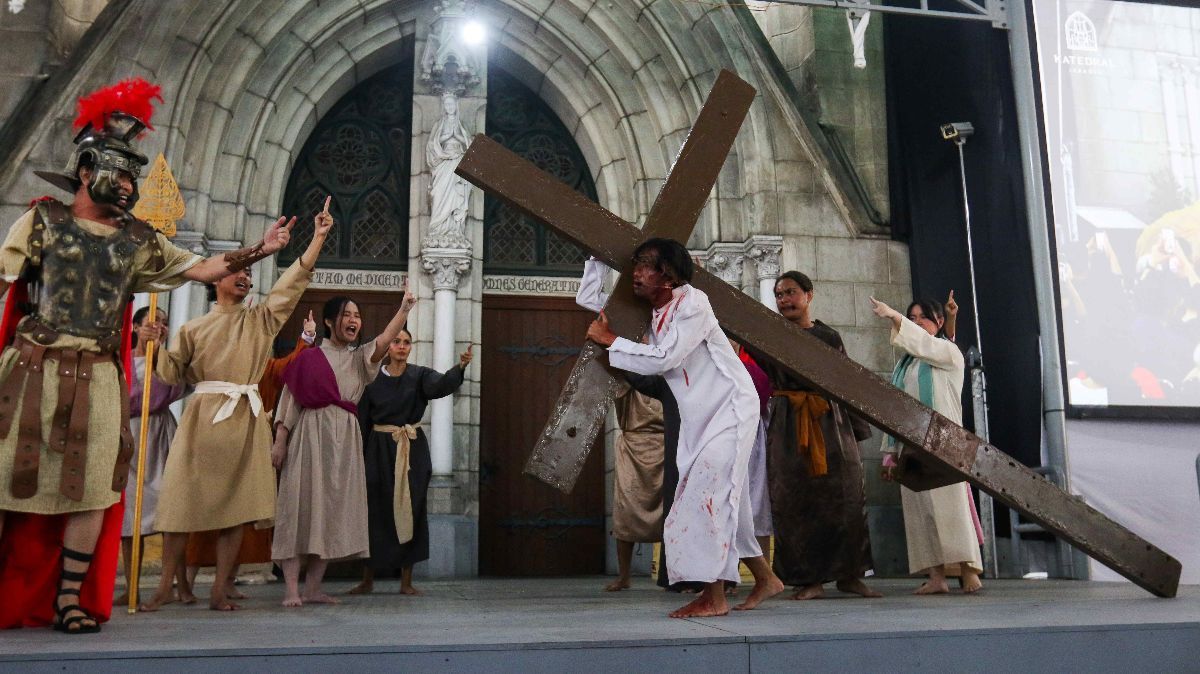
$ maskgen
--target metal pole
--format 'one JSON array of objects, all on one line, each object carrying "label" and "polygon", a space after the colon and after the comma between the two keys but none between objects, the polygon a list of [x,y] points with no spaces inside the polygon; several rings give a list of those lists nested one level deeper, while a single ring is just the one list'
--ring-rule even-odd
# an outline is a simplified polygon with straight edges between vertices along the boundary
[{"label": "metal pole", "polygon": [[[1037,109],[1031,44],[1026,11],[1025,0],[1016,0],[1008,3],[1009,19],[1009,40],[1017,123],[1023,167],[1024,187],[1036,297],[1042,364],[1043,423],[1047,466],[1058,471],[1061,477],[1061,488],[1070,493],[1070,476],[1065,425],[1065,396],[1062,372],[1061,348],[1054,282],[1056,266],[1050,250],[1050,229],[1043,183],[1044,167],[1036,117]],[[1060,555],[1061,575],[1067,578],[1087,578],[1087,567],[1077,568],[1071,554]]]},{"label": "metal pole", "polygon": [[[989,442],[989,432],[987,416],[986,383],[982,359],[982,347],[977,295],[977,289],[970,218],[969,198],[967,189],[964,148],[967,138],[961,135],[953,139],[958,151],[966,231],[975,341],[975,345],[967,353],[970,372],[972,400],[976,435]],[[982,556],[985,575],[991,578],[999,577],[995,537],[994,504],[991,496],[981,490],[979,494],[979,515],[983,536]]]}]

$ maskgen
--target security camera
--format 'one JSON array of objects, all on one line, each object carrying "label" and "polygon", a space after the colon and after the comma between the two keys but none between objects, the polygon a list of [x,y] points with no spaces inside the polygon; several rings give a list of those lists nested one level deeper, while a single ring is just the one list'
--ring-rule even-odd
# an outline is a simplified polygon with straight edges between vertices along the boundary
[{"label": "security camera", "polygon": [[968,122],[954,122],[944,124],[940,127],[943,138],[949,140],[965,139],[973,135],[974,131],[973,125]]}]

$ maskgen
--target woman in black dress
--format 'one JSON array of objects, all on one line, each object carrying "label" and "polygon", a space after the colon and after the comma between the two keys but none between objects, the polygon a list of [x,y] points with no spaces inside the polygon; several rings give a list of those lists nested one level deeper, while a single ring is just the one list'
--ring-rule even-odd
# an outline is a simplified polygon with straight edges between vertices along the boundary
[{"label": "woman in black dress", "polygon": [[[358,405],[359,417],[362,424],[367,485],[370,558],[364,570],[363,581],[350,592],[357,595],[372,592],[375,574],[394,575],[399,569],[402,594],[420,594],[412,585],[413,565],[429,558],[429,540],[426,496],[432,473],[431,455],[425,432],[419,425],[429,401],[452,394],[462,385],[466,368],[472,357],[470,346],[461,356],[458,365],[443,374],[426,367],[407,363],[412,350],[412,335],[403,329],[389,346],[388,357],[379,375],[366,389]],[[406,442],[408,446],[408,499],[396,494],[397,458]],[[410,531],[412,540],[400,542]],[[407,521],[411,511],[411,526]]]}]

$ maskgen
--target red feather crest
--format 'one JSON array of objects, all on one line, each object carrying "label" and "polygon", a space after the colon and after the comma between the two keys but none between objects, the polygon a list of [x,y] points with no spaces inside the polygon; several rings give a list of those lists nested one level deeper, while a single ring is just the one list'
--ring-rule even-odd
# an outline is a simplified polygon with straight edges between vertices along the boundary
[{"label": "red feather crest", "polygon": [[153,112],[153,100],[163,101],[160,86],[154,85],[139,77],[122,80],[115,84],[96,91],[78,100],[78,114],[73,127],[78,130],[90,123],[94,129],[103,129],[110,113],[121,112],[137,118],[143,122],[148,129],[153,129],[150,123]]}]

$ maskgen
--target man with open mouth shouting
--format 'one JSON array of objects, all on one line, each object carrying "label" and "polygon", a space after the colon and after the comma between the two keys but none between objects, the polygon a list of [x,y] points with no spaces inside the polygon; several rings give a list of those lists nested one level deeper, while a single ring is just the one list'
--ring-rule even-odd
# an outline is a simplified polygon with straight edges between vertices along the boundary
[{"label": "man with open mouth shouting", "polygon": [[[156,610],[171,597],[171,581],[190,532],[218,530],[216,579],[228,578],[236,561],[245,523],[255,522],[267,527],[275,516],[275,478],[270,459],[271,429],[257,386],[272,355],[272,343],[307,288],[323,244],[334,224],[327,197],[323,210],[314,217],[314,236],[302,255],[281,275],[264,301],[251,308],[243,303],[253,286],[249,264],[264,256],[252,249],[235,272],[214,285],[216,303],[208,314],[186,323],[156,368],[160,379],[171,384],[185,382],[195,386],[195,394],[186,409],[168,455],[155,528],[164,533],[163,579],[154,598],[142,605],[142,610]],[[227,599],[225,582],[214,582],[209,607],[216,610],[235,610],[240,607]]]},{"label": "man with open mouth shouting", "polygon": [[177,247],[130,213],[139,197],[138,177],[149,159],[136,148],[136,139],[151,128],[153,102],[162,100],[160,87],[133,77],[80,98],[73,151],[63,171],[35,173],[73,196],[70,205],[43,196],[11,228],[0,252],[0,293],[9,290],[1,333],[6,346],[0,354],[0,597],[0,627],[51,623],[66,634],[96,633],[111,611],[122,514],[121,499],[134,453],[122,361],[128,350],[128,297],[135,292],[165,292],[191,280],[215,282],[288,244],[289,232],[282,219],[267,227],[263,239],[255,247],[205,259]]}]

